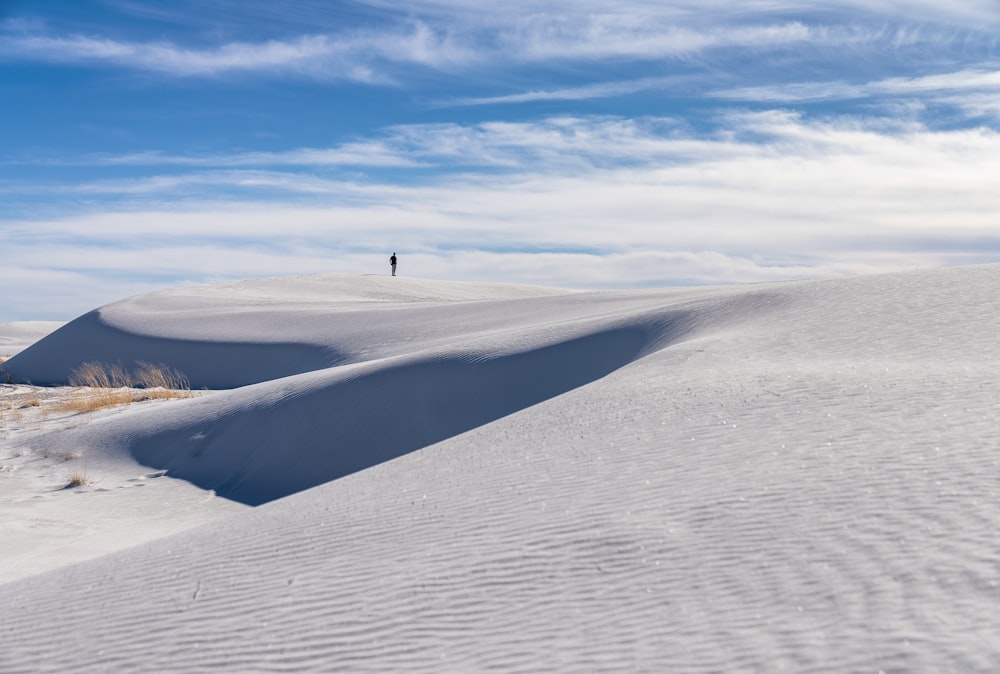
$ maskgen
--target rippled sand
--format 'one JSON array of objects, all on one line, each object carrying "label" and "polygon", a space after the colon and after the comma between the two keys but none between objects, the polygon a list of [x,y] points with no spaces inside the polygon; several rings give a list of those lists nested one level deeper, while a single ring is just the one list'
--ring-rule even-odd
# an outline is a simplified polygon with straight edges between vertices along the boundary
[{"label": "rippled sand", "polygon": [[[274,281],[228,294],[224,287],[127,301],[69,327],[47,355],[44,339],[9,364],[29,370],[62,359],[64,368],[105,348],[193,363],[233,388],[188,400],[151,404],[77,423],[64,419],[13,433],[0,452],[35,452],[71,443],[112,481],[167,470],[160,482],[255,505],[224,513],[209,505],[176,534],[0,585],[0,671],[365,671],[990,672],[1000,670],[1000,371],[1000,265],[819,282],[604,293],[510,292],[413,285],[376,298],[385,279]],[[220,343],[238,344],[278,377],[249,384],[235,364],[212,359]],[[101,492],[59,493],[68,509],[96,517]],[[166,488],[159,502],[167,513],[173,506]],[[108,550],[124,544],[105,533]]]}]

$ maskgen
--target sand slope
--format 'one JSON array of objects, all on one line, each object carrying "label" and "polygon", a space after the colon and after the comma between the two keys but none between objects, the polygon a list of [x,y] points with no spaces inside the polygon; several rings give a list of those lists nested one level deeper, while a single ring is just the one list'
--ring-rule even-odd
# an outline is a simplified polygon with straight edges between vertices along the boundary
[{"label": "sand slope", "polygon": [[166,364],[188,375],[192,388],[232,388],[341,364],[401,353],[443,342],[447,344],[474,331],[490,331],[534,324],[545,307],[537,307],[527,318],[507,324],[513,312],[469,308],[466,303],[485,300],[565,295],[568,291],[515,285],[444,282],[330,274],[250,281],[195,288],[173,289],[126,299],[89,312],[9,360],[4,367],[16,380],[45,385],[66,384],[73,370],[86,361],[117,363],[132,369],[138,361]]},{"label": "sand slope", "polygon": [[[559,671],[994,671],[1000,667],[1000,505],[999,265],[811,283],[615,293],[524,293],[520,296],[455,297],[421,291],[420,301],[372,301],[370,280],[340,278],[341,299],[307,307],[276,283],[258,282],[268,307],[201,310],[228,295],[220,288],[170,300],[148,296],[101,311],[98,320],[64,327],[80,349],[50,371],[54,378],[109,339],[123,350],[156,339],[233,389],[198,399],[135,409],[59,432],[101,465],[142,463],[259,506],[141,546],[0,586],[0,671]],[[315,348],[321,369],[302,371],[306,358],[279,377],[244,386],[237,366],[213,358],[218,343],[241,344],[278,371],[289,346]],[[10,361],[19,373],[46,366],[45,339]],[[28,439],[39,448],[54,438],[41,434]],[[160,303],[180,318],[157,317]]]},{"label": "sand slope", "polygon": [[5,359],[33,344],[50,333],[62,326],[62,322],[44,321],[16,321],[0,323],[0,357]]}]

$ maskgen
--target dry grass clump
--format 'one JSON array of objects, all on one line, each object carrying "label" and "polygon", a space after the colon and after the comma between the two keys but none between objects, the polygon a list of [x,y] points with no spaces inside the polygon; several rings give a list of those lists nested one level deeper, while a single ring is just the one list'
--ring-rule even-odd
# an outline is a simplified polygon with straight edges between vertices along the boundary
[{"label": "dry grass clump", "polygon": [[47,450],[42,451],[40,454],[41,457],[46,459],[53,458],[62,462],[66,462],[80,458],[80,454],[75,452],[55,450]]},{"label": "dry grass clump", "polygon": [[20,408],[15,407],[13,403],[8,406],[9,419],[14,422],[21,422],[23,418],[23,413]]},{"label": "dry grass clump", "polygon": [[139,362],[137,370],[133,373],[133,385],[144,389],[144,395],[142,399],[178,398],[190,396],[190,385],[188,379],[180,372],[162,364],[158,366],[145,362]]},{"label": "dry grass clump", "polygon": [[42,403],[39,397],[34,396],[24,401],[21,405],[21,408],[37,407],[41,406]]},{"label": "dry grass clump", "polygon": [[71,386],[90,389],[73,396],[64,403],[64,409],[77,412],[87,412],[132,402],[132,394],[130,388],[130,379],[127,372],[121,366],[94,362],[85,362],[72,372],[69,382]]},{"label": "dry grass clump", "polygon": [[90,485],[93,481],[84,473],[75,473],[69,476],[67,484],[62,488],[67,489]]},{"label": "dry grass clump", "polygon": [[182,398],[191,396],[188,380],[183,374],[167,366],[140,362],[134,372],[127,371],[121,365],[93,362],[87,362],[74,370],[70,378],[70,385],[86,389],[68,399],[62,407],[65,411],[88,412],[119,405],[126,405],[136,401],[155,399]]},{"label": "dry grass clump", "polygon": [[129,387],[131,380],[126,370],[120,365],[95,362],[85,362],[73,371],[69,380],[70,385],[82,387],[101,388],[114,388]]}]

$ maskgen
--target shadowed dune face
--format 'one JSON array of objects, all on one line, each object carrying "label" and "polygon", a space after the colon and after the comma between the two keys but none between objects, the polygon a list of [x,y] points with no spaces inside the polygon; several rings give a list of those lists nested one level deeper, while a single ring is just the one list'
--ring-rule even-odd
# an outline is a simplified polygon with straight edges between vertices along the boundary
[{"label": "shadowed dune face", "polygon": [[192,388],[233,388],[332,366],[342,360],[335,350],[329,347],[297,343],[272,343],[261,349],[261,345],[234,341],[183,340],[126,333],[102,320],[99,309],[79,317],[4,363],[4,369],[15,380],[46,386],[68,384],[71,373],[85,362],[99,362],[119,365],[128,370],[133,370],[142,362],[163,364],[186,375]]},{"label": "shadowed dune face", "polygon": [[[442,302],[377,305],[363,309],[319,303],[302,308],[276,301],[264,311],[253,303],[231,307],[196,293],[159,305],[163,298],[131,300],[88,313],[11,360],[14,377],[28,371],[36,382],[60,383],[84,361],[104,362],[130,369],[135,362],[161,363],[188,376],[192,388],[221,388],[216,394],[160,409],[140,410],[72,434],[74,442],[104,456],[121,453],[232,500],[255,506],[354,473],[477,428],[595,381],[655,351],[763,316],[784,301],[770,291],[705,293],[697,290],[688,292],[584,294],[481,302]],[[366,289],[364,281],[350,287]]]},{"label": "shadowed dune face", "polygon": [[519,353],[497,356],[444,356],[400,360],[305,376],[313,381],[300,386],[289,377],[289,390],[275,399],[254,402],[221,419],[207,419],[137,440],[131,448],[135,457],[144,464],[168,470],[170,474],[246,504],[257,505],[333,480],[470,430],[599,379],[643,355],[651,346],[662,347],[672,336],[683,335],[682,320],[662,324],[657,332],[634,326],[602,331]]}]

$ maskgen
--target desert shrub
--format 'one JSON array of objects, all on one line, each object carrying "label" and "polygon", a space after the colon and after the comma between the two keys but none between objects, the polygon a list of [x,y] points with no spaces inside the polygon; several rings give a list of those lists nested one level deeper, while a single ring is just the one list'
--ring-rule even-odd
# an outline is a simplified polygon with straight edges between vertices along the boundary
[{"label": "desert shrub", "polygon": [[164,398],[185,397],[189,394],[190,386],[186,377],[178,371],[163,364],[155,365],[145,362],[139,362],[138,367],[133,375],[133,385],[145,389],[145,398]]},{"label": "desert shrub", "polygon": [[40,456],[47,459],[52,458],[62,462],[66,462],[81,458],[79,453],[62,450],[45,449],[39,453]]},{"label": "desert shrub", "polygon": [[[131,373],[120,365],[95,362],[87,362],[82,364],[71,373],[70,385],[88,390],[70,398],[61,406],[63,410],[77,412],[89,412],[107,407],[127,404],[139,400],[186,397],[191,394],[187,378],[181,373],[168,366],[140,362],[135,371]],[[143,389],[141,394],[137,392],[136,388]]]},{"label": "desert shrub", "polygon": [[69,381],[70,385],[80,387],[88,387],[98,389],[116,389],[130,386],[131,380],[126,370],[120,365],[95,362],[85,362],[72,372]]},{"label": "desert shrub", "polygon": [[69,411],[86,412],[132,402],[129,374],[119,365],[113,365],[95,362],[87,362],[82,364],[72,372],[69,381],[72,386],[90,389],[67,400],[63,407]]},{"label": "desert shrub", "polygon": [[21,407],[23,408],[34,407],[38,407],[42,404],[40,399],[36,396],[28,399],[22,403]]},{"label": "desert shrub", "polygon": [[65,489],[75,488],[92,484],[92,482],[85,473],[75,473],[69,476],[68,481],[64,488]]},{"label": "desert shrub", "polygon": [[23,417],[23,413],[21,408],[15,407],[12,402],[8,408],[9,417],[13,422],[18,422],[22,421]]},{"label": "desert shrub", "polygon": [[132,401],[120,395],[113,395],[96,392],[81,392],[65,399],[57,406],[56,410],[62,412],[71,412],[78,413],[91,412],[108,407],[124,404],[127,404]]}]

